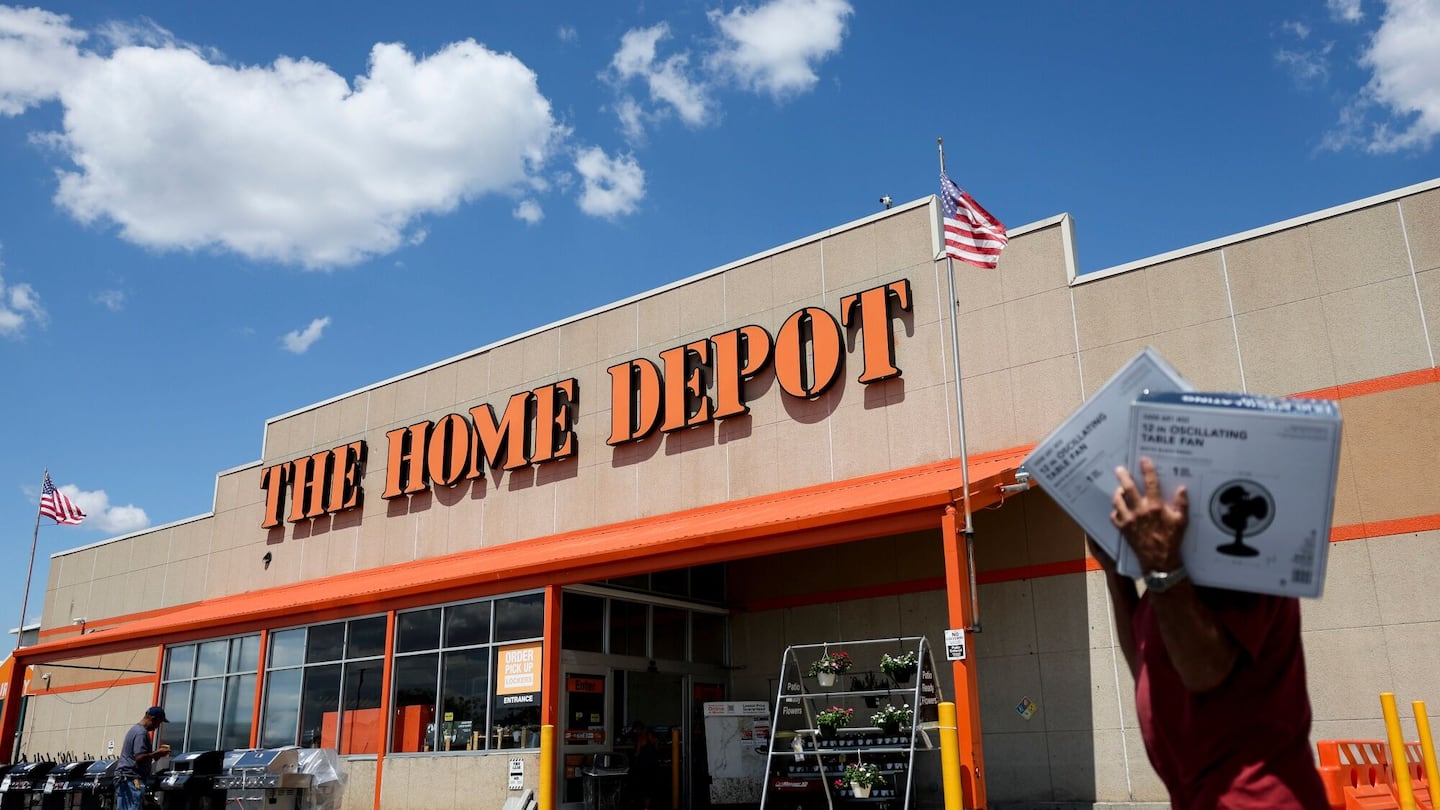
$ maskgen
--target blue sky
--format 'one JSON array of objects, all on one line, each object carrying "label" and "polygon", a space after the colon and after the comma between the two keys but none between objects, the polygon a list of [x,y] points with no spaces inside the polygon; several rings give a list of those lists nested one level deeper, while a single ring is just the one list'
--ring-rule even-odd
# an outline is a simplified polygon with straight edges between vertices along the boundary
[{"label": "blue sky", "polygon": [[13,554],[0,577],[0,622],[15,626],[43,468],[92,516],[80,528],[42,524],[29,619],[39,619],[49,553],[209,511],[215,473],[259,458],[263,420],[875,212],[882,194],[904,203],[937,190],[935,137],[944,136],[951,176],[1012,228],[1066,211],[1075,216],[1080,269],[1090,272],[1440,176],[1440,0],[1334,0],[1184,3],[855,3],[839,0],[635,3],[214,3],[121,1],[0,7],[0,419],[9,434],[0,457],[0,535]]}]

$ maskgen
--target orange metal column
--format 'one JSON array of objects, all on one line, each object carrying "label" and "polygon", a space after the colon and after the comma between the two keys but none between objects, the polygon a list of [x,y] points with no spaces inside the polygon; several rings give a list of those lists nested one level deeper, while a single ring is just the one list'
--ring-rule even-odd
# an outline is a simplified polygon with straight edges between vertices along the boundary
[{"label": "orange metal column", "polygon": [[[953,662],[956,713],[961,763],[962,800],[965,808],[984,808],[987,802],[983,763],[977,674],[975,660],[975,638],[967,632],[965,660]],[[968,628],[972,625],[969,584],[971,575],[956,507],[952,504],[946,507],[942,521],[942,539],[944,547],[949,628]]]},{"label": "orange metal column", "polygon": [[387,614],[386,638],[384,652],[381,691],[381,716],[386,718],[385,725],[386,732],[382,737],[377,754],[373,802],[373,810],[380,810],[383,774],[386,755],[392,738],[395,733],[395,724],[391,697],[394,662],[397,614],[395,610],[389,610]]},{"label": "orange metal column", "polygon": [[24,696],[24,686],[27,663],[19,657],[14,657],[12,662],[3,703],[3,711],[0,711],[0,762],[15,762],[15,739],[19,724],[20,709]]}]

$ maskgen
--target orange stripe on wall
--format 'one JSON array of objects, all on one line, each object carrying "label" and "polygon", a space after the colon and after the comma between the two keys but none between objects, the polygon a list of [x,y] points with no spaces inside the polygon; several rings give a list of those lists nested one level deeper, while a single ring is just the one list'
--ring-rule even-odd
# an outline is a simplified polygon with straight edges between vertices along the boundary
[{"label": "orange stripe on wall", "polygon": [[106,689],[119,686],[144,685],[152,685],[155,681],[154,676],[140,676],[115,680],[89,682],[44,688],[37,690],[33,688],[25,694],[32,696],[42,696],[54,694],[69,693]]},{"label": "orange stripe on wall", "polygon": [[1433,367],[1409,372],[1302,392],[1293,396],[1300,397],[1338,400],[1386,392],[1440,382],[1440,368]]},{"label": "orange stripe on wall", "polygon": [[1374,538],[1411,533],[1440,530],[1440,514],[1433,514],[1382,521],[1366,522],[1337,527],[1333,527],[1330,536],[1331,542]]}]

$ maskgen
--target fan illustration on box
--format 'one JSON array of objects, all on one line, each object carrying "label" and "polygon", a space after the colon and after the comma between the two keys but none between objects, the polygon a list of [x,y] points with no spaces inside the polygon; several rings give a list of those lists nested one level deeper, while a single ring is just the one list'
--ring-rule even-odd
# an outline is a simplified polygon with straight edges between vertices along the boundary
[{"label": "fan illustration on box", "polygon": [[1275,509],[1273,496],[1264,486],[1252,480],[1238,479],[1226,483],[1216,488],[1210,502],[1209,509],[1210,518],[1216,526],[1233,536],[1232,542],[1217,546],[1216,550],[1223,554],[1238,557],[1253,557],[1261,553],[1255,548],[1244,543],[1245,538],[1260,534],[1273,523]]}]

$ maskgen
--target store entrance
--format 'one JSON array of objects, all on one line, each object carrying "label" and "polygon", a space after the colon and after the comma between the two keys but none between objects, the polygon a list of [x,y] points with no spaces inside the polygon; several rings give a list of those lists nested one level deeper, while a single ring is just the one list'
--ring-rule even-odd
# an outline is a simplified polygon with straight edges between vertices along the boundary
[{"label": "store entrance", "polygon": [[623,671],[616,673],[616,702],[618,719],[616,751],[626,754],[631,764],[629,810],[682,810],[688,806],[684,788],[687,782],[688,761],[686,694],[687,675],[652,671]]},{"label": "store entrance", "polygon": [[[562,802],[566,810],[585,810],[584,774],[597,760],[597,755],[619,754],[615,762],[605,759],[606,766],[623,763],[632,770],[625,778],[619,807],[599,810],[703,810],[708,807],[707,771],[698,715],[703,700],[723,697],[723,687],[716,679],[675,672],[590,667],[586,673],[574,668],[563,673],[567,687],[563,712],[567,719],[563,740],[564,773]],[[600,792],[613,800],[617,793],[607,790]],[[618,778],[602,775],[601,780]]]}]

